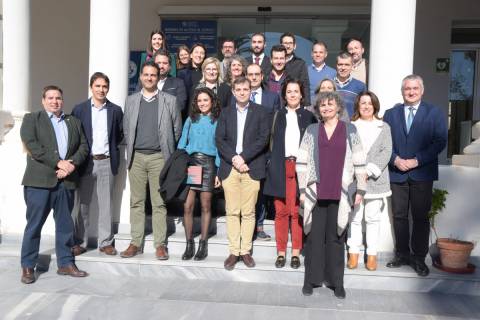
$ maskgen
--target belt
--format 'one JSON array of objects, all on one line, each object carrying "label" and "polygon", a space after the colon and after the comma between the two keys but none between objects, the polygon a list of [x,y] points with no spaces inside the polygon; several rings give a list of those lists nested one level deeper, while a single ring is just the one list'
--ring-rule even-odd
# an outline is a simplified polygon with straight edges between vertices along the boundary
[{"label": "belt", "polygon": [[103,154],[100,154],[96,155],[92,155],[93,160],[103,160],[111,158],[107,155]]},{"label": "belt", "polygon": [[288,156],[290,157],[285,157],[285,160],[288,161],[296,161],[296,157],[294,156]]}]

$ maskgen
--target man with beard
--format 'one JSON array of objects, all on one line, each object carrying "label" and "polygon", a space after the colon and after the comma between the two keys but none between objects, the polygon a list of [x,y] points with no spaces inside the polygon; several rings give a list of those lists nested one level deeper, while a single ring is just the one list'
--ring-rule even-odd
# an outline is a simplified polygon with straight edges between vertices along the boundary
[{"label": "man with beard", "polygon": [[187,94],[183,80],[175,77],[168,77],[171,69],[170,61],[168,51],[160,49],[154,54],[153,59],[159,68],[160,70],[159,76],[159,80],[157,86],[159,90],[170,94],[176,97],[177,105],[178,109],[182,114],[185,113],[187,98]]},{"label": "man with beard", "polygon": [[367,63],[365,59],[363,59],[364,48],[362,42],[358,39],[353,38],[348,41],[346,48],[348,52],[352,55],[353,61],[352,76],[356,79],[365,83],[367,83]]},{"label": "man with beard", "polygon": [[[310,83],[306,64],[304,60],[296,56],[294,52],[296,48],[296,42],[295,35],[288,32],[283,34],[280,38],[280,42],[286,49],[286,64],[285,68],[287,73],[289,77],[298,79],[302,82],[303,92],[307,93],[310,92]],[[304,98],[304,105],[306,106],[310,105],[310,96],[306,95]]]},{"label": "man with beard", "polygon": [[260,66],[264,75],[269,75],[272,67],[271,66],[270,58],[264,54],[266,43],[265,35],[262,33],[253,33],[251,40],[251,50],[252,54],[246,58],[248,63],[250,64],[254,63]]},{"label": "man with beard", "polygon": [[223,58],[221,66],[221,70],[220,70],[222,78],[225,79],[226,73],[227,75],[227,70],[229,63],[230,59],[236,52],[236,47],[235,43],[233,39],[228,38],[223,40],[221,50],[223,57]]}]

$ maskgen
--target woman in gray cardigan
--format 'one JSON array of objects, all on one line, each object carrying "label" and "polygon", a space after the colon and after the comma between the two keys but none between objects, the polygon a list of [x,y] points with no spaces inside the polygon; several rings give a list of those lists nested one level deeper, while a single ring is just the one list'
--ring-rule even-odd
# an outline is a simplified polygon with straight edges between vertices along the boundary
[{"label": "woman in gray cardigan", "polygon": [[367,182],[367,190],[363,200],[359,206],[355,207],[350,227],[350,233],[347,243],[349,247],[349,257],[347,265],[348,269],[356,269],[358,262],[360,247],[363,243],[362,228],[362,222],[365,216],[366,230],[367,259],[366,268],[371,271],[376,270],[377,266],[376,256],[377,254],[377,245],[380,227],[382,207],[384,208],[386,197],[391,196],[388,168],[388,163],[391,156],[392,148],[391,134],[389,125],[383,122],[378,115],[380,108],[379,100],[373,92],[368,91],[359,95],[356,99],[354,107],[354,113],[352,117],[352,122],[357,128],[366,156],[366,169],[368,177]]},{"label": "woman in gray cardigan", "polygon": [[343,103],[337,92],[321,93],[316,103],[316,110],[321,119],[321,123],[309,125],[303,137],[297,155],[296,169],[300,194],[300,202],[303,207],[304,231],[307,236],[305,248],[305,276],[302,291],[304,295],[312,295],[314,286],[326,285],[334,288],[334,295],[339,298],[345,298],[346,293],[343,285],[346,229],[352,206],[360,204],[366,189],[365,156],[355,125],[338,120],[343,108]]}]

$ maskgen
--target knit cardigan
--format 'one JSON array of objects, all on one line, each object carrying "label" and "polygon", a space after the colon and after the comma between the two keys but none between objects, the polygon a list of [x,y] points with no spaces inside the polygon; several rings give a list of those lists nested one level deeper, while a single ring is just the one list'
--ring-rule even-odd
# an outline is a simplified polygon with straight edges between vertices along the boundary
[{"label": "knit cardigan", "polygon": [[[367,184],[366,179],[366,158],[356,127],[350,123],[345,123],[347,132],[347,145],[342,176],[342,187],[339,205],[337,223],[337,234],[340,236],[346,229],[349,219],[349,215],[352,209],[355,193],[365,194]],[[301,194],[305,194],[305,200],[303,205],[303,209],[299,212],[303,217],[304,229],[305,235],[309,233],[311,229],[313,209],[317,201],[317,191],[316,184],[321,181],[319,169],[318,142],[319,123],[311,125],[307,128],[300,145],[296,163],[296,169],[299,189]]]},{"label": "knit cardigan", "polygon": [[[366,199],[380,199],[391,195],[389,172],[387,167],[392,153],[392,141],[390,127],[388,124],[382,121],[373,121],[370,125],[380,127],[381,130],[371,147],[366,156],[366,171],[368,176],[366,193],[364,197]],[[356,125],[356,120],[351,123]],[[362,135],[360,135],[360,139],[362,139]]]}]

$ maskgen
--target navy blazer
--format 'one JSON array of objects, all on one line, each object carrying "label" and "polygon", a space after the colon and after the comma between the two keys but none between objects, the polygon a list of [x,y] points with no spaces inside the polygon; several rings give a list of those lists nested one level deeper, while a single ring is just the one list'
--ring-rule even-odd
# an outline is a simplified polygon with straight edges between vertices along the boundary
[{"label": "navy blazer", "polygon": [[[390,181],[399,183],[404,182],[409,178],[415,181],[431,181],[438,180],[438,154],[446,147],[448,133],[445,116],[439,108],[422,101],[419,105],[408,135],[406,129],[405,108],[404,104],[398,104],[385,112],[383,120],[390,125],[393,145],[391,158],[389,163]],[[394,161],[397,156],[403,159],[409,159],[416,158],[419,164],[417,168],[404,172],[397,169],[394,165]]]},{"label": "navy blazer", "polygon": [[[279,95],[277,93],[264,89],[262,89],[262,95],[261,106],[265,107],[268,113],[273,117],[273,114],[277,111],[281,109],[281,104]],[[235,98],[232,94],[230,101],[230,105],[234,107],[236,102]]]},{"label": "navy blazer", "polygon": [[[119,106],[114,104],[107,99],[106,103],[107,113],[108,136],[110,160],[112,174],[117,175],[120,161],[119,143],[123,140],[123,111]],[[89,99],[75,106],[71,114],[80,120],[87,140],[90,154],[93,140],[92,129],[92,112],[91,99]],[[92,168],[90,164],[93,158],[88,156],[87,161],[85,161],[79,171],[80,175],[89,174],[91,173],[88,168]]]},{"label": "navy blazer", "polygon": [[179,78],[173,77],[167,77],[161,91],[168,93],[176,97],[177,106],[180,112],[181,112],[185,109],[187,102],[188,98],[186,88],[183,80]]},{"label": "navy blazer", "polygon": [[[251,178],[255,180],[259,180],[265,178],[265,164],[266,160],[265,149],[269,136],[270,126],[269,128],[268,113],[264,107],[254,103],[250,103],[247,110],[247,115],[243,135],[243,150],[240,154],[250,169],[249,173]],[[216,130],[215,139],[220,159],[220,167],[218,173],[219,178],[223,180],[228,177],[232,169],[232,158],[237,154],[236,150],[237,138],[237,108],[230,106],[223,109],[218,120]]]}]

